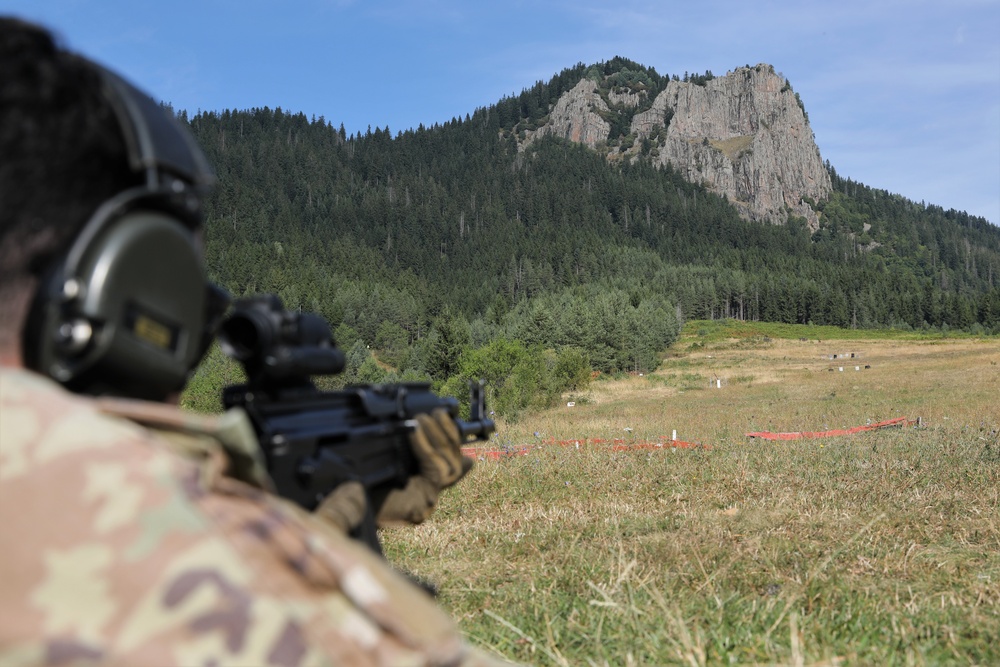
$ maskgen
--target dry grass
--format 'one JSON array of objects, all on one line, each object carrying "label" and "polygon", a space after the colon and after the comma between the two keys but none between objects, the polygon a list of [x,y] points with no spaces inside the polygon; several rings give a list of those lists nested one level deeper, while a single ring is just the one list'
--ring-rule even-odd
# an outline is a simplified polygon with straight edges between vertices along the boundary
[{"label": "dry grass", "polygon": [[743,135],[721,140],[710,140],[710,143],[713,147],[722,152],[731,160],[736,160],[745,151],[750,148],[754,141],[754,137],[750,135]]},{"label": "dry grass", "polygon": [[[634,437],[653,438],[678,430],[679,439],[695,441],[737,438],[741,442],[745,432],[764,430],[796,431],[842,428],[899,416],[918,417],[939,425],[951,421],[968,423],[980,417],[986,396],[1000,396],[1000,345],[973,339],[956,340],[902,341],[825,341],[773,340],[727,341],[692,351],[675,350],[659,371],[650,376],[596,382],[587,398],[572,408],[560,407],[502,429],[501,435],[517,443],[532,442],[534,431],[557,439],[622,436],[629,427]],[[856,358],[830,359],[831,354],[853,354]],[[715,380],[721,381],[722,389],[715,389]]]},{"label": "dry grass", "polygon": [[[472,641],[513,659],[536,664],[652,665],[671,664],[1000,664],[1000,341],[993,339],[831,339],[768,338],[759,332],[729,338],[688,332],[654,376],[601,381],[572,408],[560,407],[501,428],[498,441],[524,445],[552,438],[655,439],[677,429],[679,439],[711,444],[710,450],[612,452],[593,445],[577,449],[542,445],[528,456],[480,462],[468,478],[445,496],[433,520],[417,529],[390,531],[384,537],[390,560],[442,586],[442,600]],[[926,427],[888,430],[827,439],[775,442],[746,439],[747,431],[789,431],[843,428],[899,416],[922,417]],[[829,354],[853,352],[856,360],[829,360]]]}]

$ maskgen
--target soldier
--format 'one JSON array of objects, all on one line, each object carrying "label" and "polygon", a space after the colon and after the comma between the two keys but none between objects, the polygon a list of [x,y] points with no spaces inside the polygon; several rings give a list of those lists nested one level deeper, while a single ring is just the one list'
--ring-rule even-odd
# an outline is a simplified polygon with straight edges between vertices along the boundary
[{"label": "soldier", "polygon": [[[218,417],[186,414],[170,404],[210,342],[227,301],[206,281],[200,255],[200,202],[213,176],[188,132],[158,105],[115,74],[58,46],[47,31],[14,19],[0,20],[0,449],[0,664],[243,665],[493,665],[496,661],[464,644],[455,626],[428,596],[346,533],[365,513],[365,497],[358,486],[343,485],[312,515],[270,494],[247,416],[236,409]],[[455,423],[442,413],[422,417],[411,442],[422,472],[375,510],[380,522],[419,523],[431,513],[439,492],[462,478],[472,464],[461,456]]]}]

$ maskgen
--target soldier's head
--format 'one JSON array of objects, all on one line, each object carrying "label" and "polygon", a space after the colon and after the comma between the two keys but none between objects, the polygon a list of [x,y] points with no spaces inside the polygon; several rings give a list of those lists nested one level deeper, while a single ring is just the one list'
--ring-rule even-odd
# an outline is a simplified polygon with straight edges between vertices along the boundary
[{"label": "soldier's head", "polygon": [[54,378],[74,391],[115,394],[158,399],[180,388],[204,351],[222,306],[213,287],[206,282],[200,252],[201,198],[213,179],[206,160],[187,131],[166,109],[110,71],[61,47],[45,29],[14,19],[0,18],[0,310],[0,349],[8,358]]}]

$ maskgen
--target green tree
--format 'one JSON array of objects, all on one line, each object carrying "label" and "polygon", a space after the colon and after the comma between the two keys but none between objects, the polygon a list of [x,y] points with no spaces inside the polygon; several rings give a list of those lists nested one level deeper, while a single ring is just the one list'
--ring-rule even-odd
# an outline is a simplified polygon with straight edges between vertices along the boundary
[{"label": "green tree", "polygon": [[381,360],[388,365],[398,368],[402,367],[408,352],[408,334],[402,327],[393,322],[386,321],[381,324],[377,330],[375,342]]},{"label": "green tree", "polygon": [[590,363],[586,353],[581,349],[574,347],[565,347],[557,353],[555,365],[552,371],[557,388],[561,391],[583,391],[587,389],[591,381],[592,371]]},{"label": "green tree", "polygon": [[471,343],[471,332],[469,324],[463,317],[454,314],[446,306],[441,315],[434,320],[430,336],[429,357],[426,361],[426,368],[433,376],[443,380],[457,372],[459,359],[462,353]]},{"label": "green tree", "polygon": [[223,353],[218,344],[213,344],[205,358],[192,375],[181,396],[180,406],[199,412],[216,413],[223,412],[222,393],[225,387],[246,382],[246,376],[241,366]]}]

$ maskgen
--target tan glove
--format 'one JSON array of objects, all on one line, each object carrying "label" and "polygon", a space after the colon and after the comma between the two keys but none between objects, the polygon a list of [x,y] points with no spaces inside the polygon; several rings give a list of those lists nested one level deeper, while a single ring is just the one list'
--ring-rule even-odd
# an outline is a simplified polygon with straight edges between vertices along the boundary
[{"label": "tan glove", "polygon": [[348,533],[360,525],[366,514],[366,498],[364,488],[360,482],[354,481],[350,481],[337,486],[313,512],[343,532]]},{"label": "tan glove", "polygon": [[[433,511],[440,491],[457,483],[473,466],[473,460],[461,454],[462,438],[455,423],[446,410],[441,407],[429,415],[421,414],[416,417],[417,426],[410,436],[410,445],[419,467],[419,474],[411,477],[404,488],[391,490],[384,498],[374,498],[376,522],[379,526],[422,523]],[[315,513],[345,532],[349,532],[361,524],[366,512],[365,491],[359,482],[349,482],[339,486],[316,508]]]},{"label": "tan glove", "polygon": [[378,508],[376,514],[376,521],[379,526],[398,525],[402,523],[419,524],[428,518],[433,511],[440,491],[457,483],[473,467],[473,460],[461,454],[462,438],[454,421],[445,409],[439,407],[429,415],[421,414],[416,417],[417,427],[410,436],[411,447],[420,469],[420,474],[412,477],[404,488],[392,490]]}]

